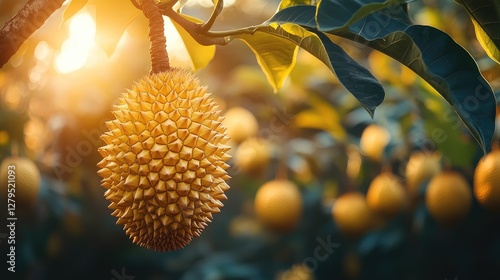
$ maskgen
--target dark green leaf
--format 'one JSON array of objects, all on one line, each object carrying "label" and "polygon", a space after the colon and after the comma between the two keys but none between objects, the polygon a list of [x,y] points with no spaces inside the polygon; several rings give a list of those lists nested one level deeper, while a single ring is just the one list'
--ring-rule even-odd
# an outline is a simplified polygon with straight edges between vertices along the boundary
[{"label": "dark green leaf", "polygon": [[379,81],[372,75],[370,71],[353,59],[341,48],[330,40],[324,33],[316,31],[317,36],[320,38],[327,52],[331,66],[330,66],[342,84],[352,93],[371,115],[372,118],[376,107],[381,104],[384,99],[385,93],[383,88]]},{"label": "dark green leaf", "polygon": [[476,37],[490,57],[498,63],[500,63],[500,1],[496,0],[456,0],[466,8],[474,24],[476,32]]},{"label": "dark green leaf", "polygon": [[474,159],[478,148],[469,137],[464,137],[464,128],[461,121],[445,102],[437,95],[426,91],[425,87],[421,89],[423,102],[428,105],[422,104],[421,109],[424,118],[423,123],[426,134],[442,154],[450,163],[453,167],[462,167],[467,168]]},{"label": "dark green leaf", "polygon": [[[350,33],[361,34],[364,39],[370,40],[382,38],[395,31],[402,31],[412,24],[411,20],[409,18],[404,6],[394,6],[389,9],[374,12],[363,18],[357,22],[353,23],[348,29]],[[334,30],[328,30],[328,32],[332,32]]]},{"label": "dark green leaf", "polygon": [[411,1],[405,0],[351,0],[347,1],[341,0],[323,0],[318,4],[317,11],[317,22],[319,30],[323,31],[326,30],[332,31],[333,30],[342,29],[373,13],[373,12],[394,6],[398,6],[403,3]]},{"label": "dark green leaf", "polygon": [[302,5],[313,5],[318,1],[314,0],[283,0],[280,2],[279,9],[280,10],[285,9],[285,8],[293,6]]},{"label": "dark green leaf", "polygon": [[[294,18],[296,19],[301,18],[301,13],[298,11],[293,13],[286,18],[278,16],[271,18],[284,23],[280,25],[272,22],[268,22],[269,26],[265,27],[260,27],[258,30],[289,39],[297,45],[312,54],[319,59],[333,71],[337,76],[340,82],[354,95],[372,116],[376,107],[382,103],[385,94],[382,86],[379,82],[368,70],[353,59],[341,48],[330,40],[325,34],[314,29],[307,30],[297,25],[290,25],[287,21]],[[298,10],[306,6],[297,6]],[[311,21],[307,21],[308,25],[312,25]]]},{"label": "dark green leaf", "polygon": [[489,149],[492,141],[495,126],[496,104],[494,95],[490,86],[480,73],[476,63],[466,50],[454,42],[449,35],[437,29],[427,26],[410,26],[405,32],[413,41],[420,51],[421,62],[418,54],[414,57],[415,61],[409,62],[409,66],[416,65],[415,69],[424,70],[430,74],[426,79],[448,102],[457,113],[485,152]]},{"label": "dark green leaf", "polygon": [[[392,15],[379,22],[379,30],[374,30],[367,28],[367,23],[374,20],[369,18],[352,24],[348,30],[332,30],[327,32],[367,45],[392,57],[411,69],[435,88],[453,108],[478,142],[483,150],[489,150],[493,136],[495,112],[495,100],[490,86],[482,76],[473,58],[447,34],[432,27],[411,25],[404,9],[387,9],[377,13]],[[289,21],[311,28],[316,28],[315,20],[316,6],[297,6],[282,10],[273,17],[274,21],[285,22]]]}]

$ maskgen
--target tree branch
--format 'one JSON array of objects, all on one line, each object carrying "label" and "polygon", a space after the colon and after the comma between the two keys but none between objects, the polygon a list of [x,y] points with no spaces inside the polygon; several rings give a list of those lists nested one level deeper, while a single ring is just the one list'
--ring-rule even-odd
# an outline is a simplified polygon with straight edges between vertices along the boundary
[{"label": "tree branch", "polygon": [[4,25],[0,31],[0,68],[16,53],[25,40],[41,27],[50,16],[63,5],[64,0],[28,0],[26,4],[8,21]]},{"label": "tree branch", "polygon": [[208,21],[203,24],[200,26],[200,30],[203,32],[205,31],[209,31],[212,27],[216,19],[222,11],[223,9],[223,0],[218,0],[220,1],[217,1],[216,5]]},{"label": "tree branch", "polygon": [[232,40],[234,36],[242,34],[253,34],[258,26],[252,26],[239,29],[224,31],[218,31],[202,30],[204,25],[195,23],[188,20],[183,17],[172,9],[161,8],[160,10],[164,16],[168,16],[171,20],[175,22],[185,29],[199,44],[204,45],[226,45]]}]

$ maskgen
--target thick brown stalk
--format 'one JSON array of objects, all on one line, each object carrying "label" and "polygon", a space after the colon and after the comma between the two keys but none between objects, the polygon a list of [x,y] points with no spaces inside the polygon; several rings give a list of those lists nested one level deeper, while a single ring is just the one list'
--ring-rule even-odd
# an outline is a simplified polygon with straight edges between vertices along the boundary
[{"label": "thick brown stalk", "polygon": [[164,20],[159,8],[156,4],[154,0],[143,0],[141,5],[143,13],[149,21],[150,53],[152,66],[151,73],[152,74],[168,70],[170,67],[168,54],[166,48],[166,39],[164,33]]},{"label": "thick brown stalk", "polygon": [[48,18],[58,9],[62,6],[64,0],[28,0],[26,4],[8,21],[5,24],[0,30],[0,68],[15,54],[26,39],[43,25]]}]

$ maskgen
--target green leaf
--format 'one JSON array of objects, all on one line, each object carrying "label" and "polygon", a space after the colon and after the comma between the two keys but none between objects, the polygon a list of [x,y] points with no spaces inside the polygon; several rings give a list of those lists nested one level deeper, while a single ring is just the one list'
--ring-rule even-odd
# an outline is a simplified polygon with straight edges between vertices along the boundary
[{"label": "green leaf", "polygon": [[476,36],[481,45],[488,55],[491,58],[498,63],[500,63],[500,9],[500,2],[496,0],[456,0],[466,8],[471,18],[475,28]]},{"label": "green leaf", "polygon": [[110,56],[111,56],[128,25],[142,12],[134,6],[130,1],[116,0],[94,0],[90,1],[95,5],[96,11],[96,43]]},{"label": "green leaf", "polygon": [[[482,76],[473,58],[446,33],[431,27],[405,24],[407,15],[405,9],[394,9],[370,14],[365,20],[361,20],[353,24],[348,29],[328,31],[334,34],[361,43],[378,50],[392,57],[411,69],[435,88],[446,100],[461,119],[485,152],[490,149],[493,136],[495,115],[495,98],[491,88],[487,82]],[[294,23],[312,28],[316,28],[314,21],[316,10],[314,6],[291,7],[279,12],[272,19],[283,18]],[[376,31],[366,25],[382,14],[388,15],[383,21],[377,22],[379,27]]]},{"label": "green leaf", "polygon": [[[192,36],[182,27],[175,22],[173,20],[172,22],[182,39],[190,57],[191,58],[193,70],[196,71],[203,68],[207,66],[209,62],[213,59],[216,49],[215,45],[205,46],[200,44],[194,40]],[[202,21],[196,18],[185,15],[180,15],[190,21],[197,23],[201,23]]]},{"label": "green leaf", "polygon": [[[370,40],[383,38],[393,32],[399,31],[403,31],[411,25],[413,24],[409,18],[406,10],[404,6],[396,6],[389,9],[377,11],[372,13],[353,24],[347,29],[348,33],[359,34],[365,39]],[[337,33],[330,29],[329,33]],[[343,32],[341,29],[339,32]]]},{"label": "green leaf", "polygon": [[316,96],[312,95],[309,99],[310,103],[313,108],[308,110],[301,111],[294,119],[295,125],[300,128],[317,129],[326,131],[330,133],[333,137],[342,141],[345,141],[347,137],[347,133],[341,123],[341,117],[334,107],[330,105],[324,100]]},{"label": "green leaf", "polygon": [[425,88],[422,88],[421,93],[425,99],[421,111],[423,115],[424,126],[426,134],[433,142],[437,148],[450,163],[453,167],[459,167],[468,168],[476,155],[478,147],[471,142],[469,137],[464,137],[464,128],[459,118],[451,110],[439,96],[431,93],[426,92]]},{"label": "green leaf", "polygon": [[300,5],[313,5],[317,2],[319,2],[316,0],[282,0],[280,3],[278,10],[280,10],[284,9],[288,7]]},{"label": "green leaf", "polygon": [[[314,24],[310,17],[301,18],[302,15],[301,10],[308,6],[296,6],[293,13],[287,14],[279,14],[272,18],[266,23],[270,26],[264,27],[259,27],[258,30],[266,32],[289,39],[297,45],[312,54],[330,68],[331,71],[335,73],[341,83],[351,92],[372,116],[376,107],[382,103],[385,95],[383,87],[375,77],[363,66],[349,56],[344,50],[334,43],[324,34],[312,28],[308,30],[297,25],[288,23],[289,21],[294,20],[313,26]],[[277,23],[282,21],[282,24]]]},{"label": "green leaf", "polygon": [[268,80],[273,87],[275,92],[281,88],[285,79],[289,74],[295,64],[298,47],[294,43],[285,38],[279,37],[268,32],[257,30],[253,35],[247,34],[238,35],[238,39],[243,40],[255,54],[258,62],[265,74]]},{"label": "green leaf", "polygon": [[[344,28],[374,12],[380,10],[387,8],[391,6],[400,5],[401,3],[410,2],[409,0],[351,0],[347,1],[341,0],[322,0],[318,5],[316,13],[317,24],[319,30],[324,31],[326,30],[331,31]],[[384,19],[376,19],[380,21]]]},{"label": "green leaf", "polygon": [[[343,37],[360,42],[365,44],[390,56],[411,69],[438,91],[452,107],[477,141],[484,152],[489,150],[492,142],[495,123],[496,102],[491,88],[480,72],[474,60],[469,53],[454,41],[448,34],[429,26],[410,25],[402,31],[394,31],[386,35],[391,28],[374,36],[367,28],[358,28],[367,24],[363,22],[349,27],[350,33],[344,33]],[[396,30],[401,27],[402,21],[398,20],[394,25]],[[401,18],[404,13],[400,11],[397,15]],[[386,25],[392,25],[394,21],[390,20]]]},{"label": "green leaf", "polygon": [[500,37],[494,40],[487,33],[476,20],[472,20],[474,27],[476,36],[480,44],[490,58],[496,62],[500,64],[500,52],[499,48],[500,44]]},{"label": "green leaf", "polygon": [[88,0],[72,0],[67,6],[63,13],[62,17],[62,21],[61,24],[62,24],[77,13],[87,4]]},{"label": "green leaf", "polygon": [[[373,117],[376,107],[383,102],[385,95],[383,87],[377,79],[372,75],[370,71],[353,59],[341,48],[330,40],[324,33],[316,31],[315,33],[321,41],[318,45],[323,45],[328,56],[328,62],[323,61],[336,75],[339,80],[346,88],[356,98],[372,117]],[[303,47],[316,57],[315,51],[319,48],[315,44],[310,48]]]},{"label": "green leaf", "polygon": [[[309,31],[302,27],[296,24],[289,23],[277,24],[279,23],[267,22],[268,26],[261,26],[257,28],[257,31],[276,36],[275,39],[281,40],[286,39],[291,42],[309,52],[320,60],[334,72],[343,84],[361,103],[372,116],[376,107],[384,100],[384,91],[382,86],[370,72],[364,67],[348,56],[344,50],[335,44],[323,33],[316,31]],[[284,79],[289,73],[293,65],[287,61],[286,65],[291,67],[278,67],[265,69],[265,71],[275,72],[278,74],[280,79]],[[270,45],[266,48],[261,48],[259,52],[255,52],[260,55],[262,51],[275,57],[274,59],[282,57],[282,50],[274,46]],[[281,84],[276,85],[281,86]]]}]

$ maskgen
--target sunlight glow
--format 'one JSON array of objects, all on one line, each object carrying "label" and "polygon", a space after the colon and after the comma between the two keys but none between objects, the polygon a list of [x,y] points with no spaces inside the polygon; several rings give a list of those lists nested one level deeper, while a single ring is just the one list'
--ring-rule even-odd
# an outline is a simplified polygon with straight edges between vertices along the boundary
[{"label": "sunlight glow", "polygon": [[37,60],[42,61],[46,59],[49,56],[51,49],[49,45],[46,41],[40,41],[37,45],[34,53]]},{"label": "sunlight glow", "polygon": [[76,15],[70,20],[69,33],[69,37],[63,44],[54,62],[56,70],[61,74],[68,73],[78,70],[84,66],[87,61],[89,52],[95,47],[94,37],[95,35],[95,22],[92,16],[88,13],[84,12]]},{"label": "sunlight glow", "polygon": [[[213,7],[213,3],[212,0],[190,0],[192,1],[187,1],[186,6],[192,6],[199,5],[206,8],[211,7]],[[229,7],[234,5],[236,1],[237,0],[227,0],[223,2],[224,6],[225,7]]]},{"label": "sunlight glow", "polygon": [[170,59],[176,64],[179,64],[185,67],[190,67],[190,57],[188,52],[181,37],[172,23],[170,19],[166,18],[164,21],[164,31],[166,38],[168,38],[167,46],[167,50],[170,55]]}]

